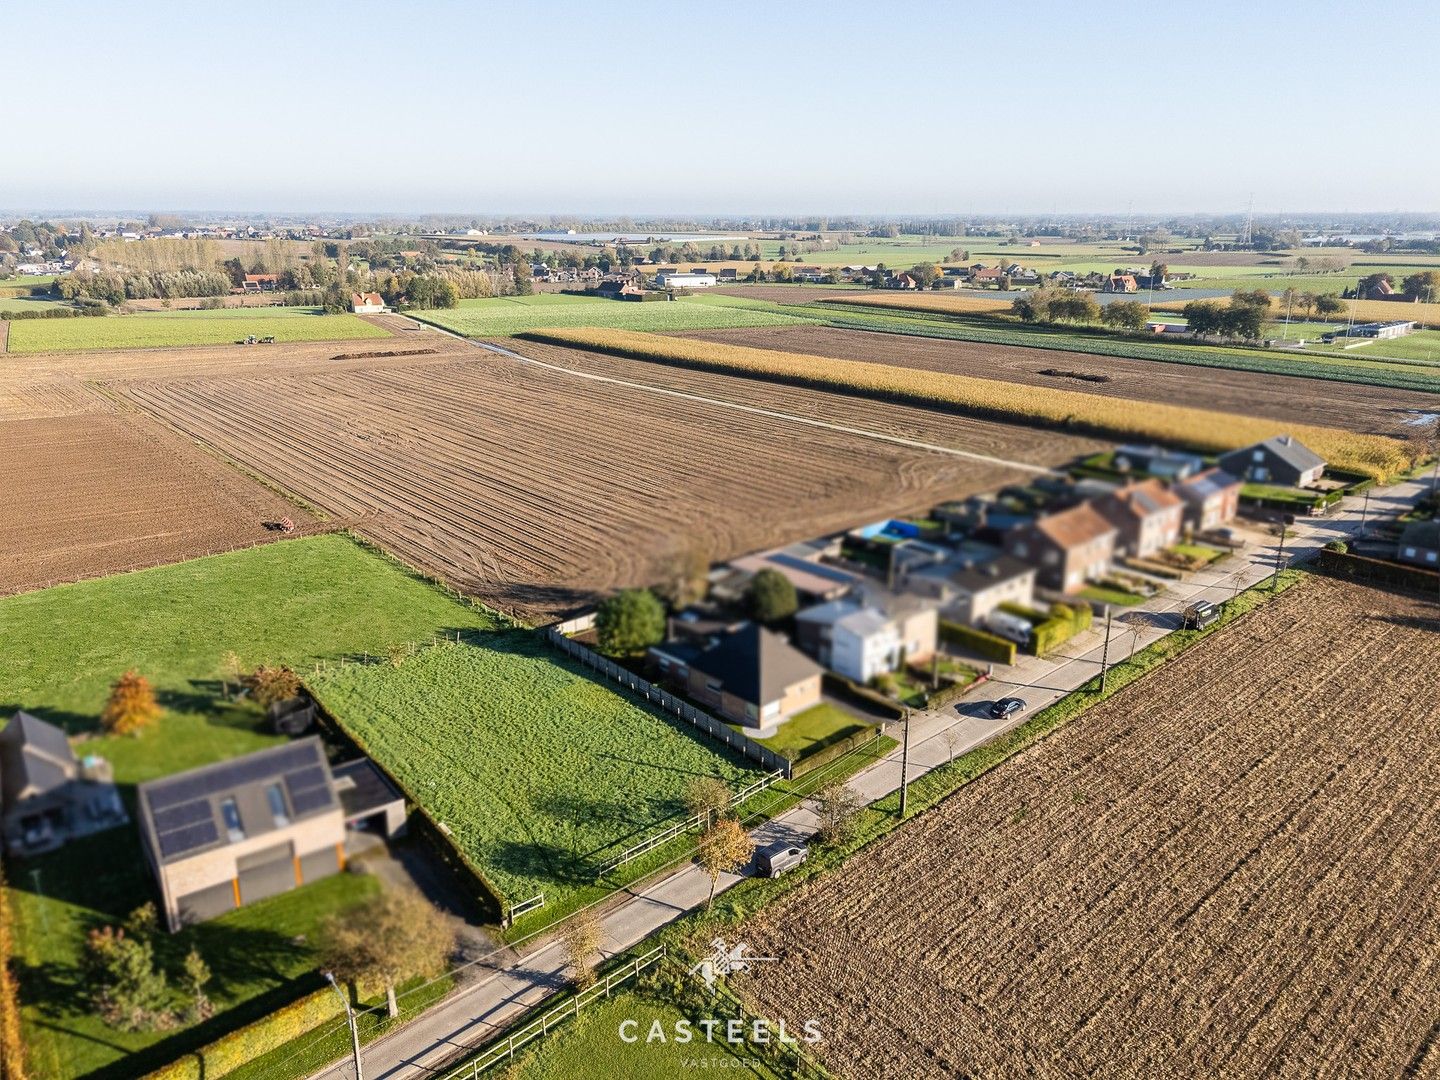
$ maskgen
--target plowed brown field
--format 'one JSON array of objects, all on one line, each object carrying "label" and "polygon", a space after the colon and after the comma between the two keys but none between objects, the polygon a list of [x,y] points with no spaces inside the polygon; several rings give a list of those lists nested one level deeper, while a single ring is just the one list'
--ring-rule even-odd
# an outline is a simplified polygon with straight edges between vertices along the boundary
[{"label": "plowed brown field", "polygon": [[[807,326],[755,329],[695,331],[669,335],[797,353],[813,354],[1094,393],[1137,400],[1196,406],[1248,415],[1335,427],[1364,433],[1403,434],[1405,419],[1440,408],[1440,398],[1426,393],[1287,376],[1168,364],[1054,350],[944,340]],[[1109,381],[1082,380],[1079,375],[1105,376]]]},{"label": "plowed brown field", "polygon": [[854,1077],[1387,1077],[1440,1075],[1440,702],[1436,696],[1440,612],[1435,603],[1315,577],[1216,634],[828,874],[793,892],[744,928],[751,952],[781,958],[731,980],[793,1029],[812,1016],[825,1026],[821,1058],[840,1075]]},{"label": "plowed brown field", "polygon": [[[302,529],[314,526],[311,518],[280,496],[144,418],[97,410],[102,399],[92,396],[80,403],[92,411],[0,422],[0,475],[3,479],[4,506],[0,516],[0,593],[44,585],[52,582],[172,562],[275,537],[262,523],[289,515]],[[34,402],[65,413],[72,401],[46,398]]]},{"label": "plowed brown field", "polygon": [[657,562],[696,538],[715,559],[809,536],[1021,479],[1028,474],[1009,466],[958,457],[748,411],[760,407],[1028,463],[1056,464],[1099,445],[1090,440],[704,373],[660,371],[654,365],[523,343],[526,353],[563,357],[565,367],[708,395],[747,407],[736,408],[579,378],[467,347],[464,360],[348,367],[334,372],[139,381],[113,386],[141,407],[316,506],[358,522],[358,528],[403,558],[511,611],[538,618],[572,608],[608,588],[654,581]]}]

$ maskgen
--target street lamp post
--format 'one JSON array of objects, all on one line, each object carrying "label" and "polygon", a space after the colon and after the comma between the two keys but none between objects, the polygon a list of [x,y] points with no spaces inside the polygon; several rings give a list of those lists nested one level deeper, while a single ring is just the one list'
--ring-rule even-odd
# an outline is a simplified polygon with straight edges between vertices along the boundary
[{"label": "street lamp post", "polygon": [[908,790],[908,755],[910,740],[910,730],[911,710],[907,705],[903,722],[902,773],[900,795],[900,819],[904,820],[907,812]]},{"label": "street lamp post", "polygon": [[360,1044],[355,1016],[348,997],[340,988],[332,972],[324,971],[324,976],[340,998],[344,1007],[352,1038],[352,1052],[356,1080],[364,1080],[362,1066]]}]

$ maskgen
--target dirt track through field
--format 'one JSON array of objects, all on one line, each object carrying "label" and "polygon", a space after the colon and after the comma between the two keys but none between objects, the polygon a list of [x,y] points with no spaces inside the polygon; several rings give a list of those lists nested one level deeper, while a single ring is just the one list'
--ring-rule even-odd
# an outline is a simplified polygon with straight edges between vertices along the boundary
[{"label": "dirt track through field", "polygon": [[[1427,393],[1305,378],[1217,369],[1060,351],[805,326],[734,330],[692,331],[670,335],[776,350],[875,362],[1146,401],[1202,406],[1223,411],[1326,426],[1367,433],[1404,434],[1404,421],[1418,412],[1434,411],[1440,398]],[[1105,377],[1097,382],[1081,376]]]},{"label": "dirt track through field", "polygon": [[1440,612],[1435,602],[1314,578],[1198,645],[829,874],[787,896],[743,930],[752,951],[781,958],[738,979],[761,1010],[797,1028],[802,1018],[819,1017],[827,1032],[820,1056],[843,1076],[1435,1076],[1440,1068],[1436,1002],[1440,996],[1440,733],[1434,662]]},{"label": "dirt track through field", "polygon": [[[458,344],[466,359],[415,365],[392,364],[296,374],[115,383],[114,389],[177,428],[331,513],[357,520],[360,529],[404,558],[500,606],[537,619],[565,611],[614,586],[652,583],[661,561],[697,541],[715,559],[806,537],[1026,478],[1021,470],[778,419],[758,410],[775,410],[1037,465],[1055,464],[1100,445],[1089,440],[735,379],[692,373],[682,389],[755,407],[755,412],[580,378]],[[660,375],[653,365],[556,349],[585,370],[641,381]]]}]

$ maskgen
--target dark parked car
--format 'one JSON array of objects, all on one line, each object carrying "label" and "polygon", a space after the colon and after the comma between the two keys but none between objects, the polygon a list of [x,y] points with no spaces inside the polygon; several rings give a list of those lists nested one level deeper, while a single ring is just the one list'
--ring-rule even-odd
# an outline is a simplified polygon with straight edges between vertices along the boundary
[{"label": "dark parked car", "polygon": [[778,877],[785,872],[802,864],[808,856],[808,849],[805,845],[784,841],[779,841],[761,848],[757,853],[757,865],[761,875],[767,877]]},{"label": "dark parked car", "polygon": [[1206,601],[1198,601],[1188,606],[1183,612],[1182,621],[1182,628],[1196,630],[1205,628],[1215,622],[1220,613],[1218,606]]},{"label": "dark parked car", "polygon": [[989,711],[990,716],[995,719],[1005,719],[1021,711],[1027,706],[1023,699],[1012,697],[1006,697],[991,703]]}]

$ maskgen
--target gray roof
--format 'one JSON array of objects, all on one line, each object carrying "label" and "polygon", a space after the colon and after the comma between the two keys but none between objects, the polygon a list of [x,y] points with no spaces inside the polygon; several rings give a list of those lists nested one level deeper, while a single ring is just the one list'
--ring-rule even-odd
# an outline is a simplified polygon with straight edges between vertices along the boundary
[{"label": "gray roof", "polygon": [[789,688],[799,682],[822,673],[821,668],[778,635],[754,623],[747,623],[695,657],[690,664],[692,668],[720,681],[725,691],[747,702],[761,706],[781,698]]},{"label": "gray roof", "polygon": [[1252,446],[1240,449],[1221,456],[1221,462],[1238,455],[1243,455],[1247,458],[1254,450],[1262,448],[1300,472],[1306,472],[1318,466],[1325,466],[1325,461],[1303,444],[1289,435],[1281,435],[1272,437]]},{"label": "gray roof", "polygon": [[1181,497],[1191,501],[1202,502],[1229,489],[1240,485],[1241,481],[1221,468],[1212,468],[1175,483],[1174,489]]},{"label": "gray roof", "polygon": [[27,798],[45,794],[63,786],[77,774],[76,760],[68,738],[62,730],[23,711],[17,711],[0,734],[0,798],[6,811],[23,797]]},{"label": "gray roof", "polygon": [[398,801],[403,801],[404,796],[372,759],[363,757],[337,766],[332,769],[336,787],[347,820],[374,813]]},{"label": "gray roof", "polygon": [[274,819],[265,790],[276,783],[281,786],[290,823],[318,816],[340,807],[320,738],[311,737],[141,784],[138,790],[143,833],[160,863],[170,863],[230,843],[221,810],[221,803],[233,798],[247,838],[286,827]]},{"label": "gray roof", "polygon": [[1430,521],[1415,521],[1407,523],[1401,534],[1399,543],[1403,546],[1410,546],[1430,550],[1440,550],[1440,519]]},{"label": "gray roof", "polygon": [[990,562],[953,569],[945,578],[960,591],[973,595],[1010,582],[1018,578],[1036,573],[1036,568],[1010,555],[1002,555]]}]

